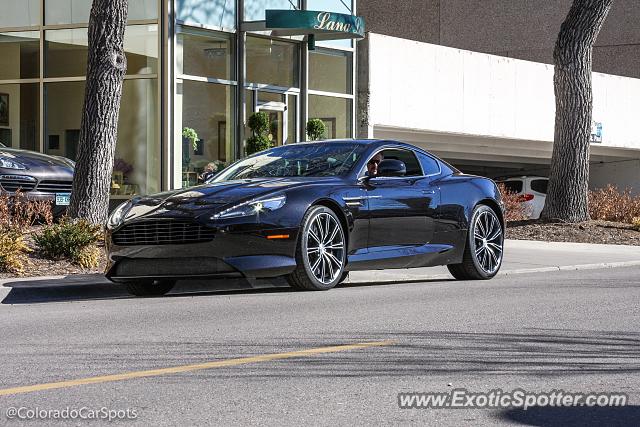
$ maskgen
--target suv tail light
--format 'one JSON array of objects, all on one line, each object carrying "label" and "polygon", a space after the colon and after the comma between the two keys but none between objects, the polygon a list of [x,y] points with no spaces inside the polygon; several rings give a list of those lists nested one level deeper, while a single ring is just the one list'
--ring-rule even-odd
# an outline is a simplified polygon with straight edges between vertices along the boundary
[{"label": "suv tail light", "polygon": [[533,200],[534,199],[534,195],[532,194],[523,194],[518,197],[518,202],[521,203]]}]

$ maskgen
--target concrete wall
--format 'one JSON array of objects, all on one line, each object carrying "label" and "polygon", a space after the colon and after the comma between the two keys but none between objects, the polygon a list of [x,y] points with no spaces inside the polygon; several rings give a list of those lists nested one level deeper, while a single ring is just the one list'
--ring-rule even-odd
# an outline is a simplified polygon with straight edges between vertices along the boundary
[{"label": "concrete wall", "polygon": [[[369,34],[368,48],[369,92],[368,125],[423,130],[433,132],[536,141],[554,141],[555,99],[553,91],[553,66],[472,52],[374,34]],[[615,147],[640,149],[640,134],[636,128],[637,119],[640,115],[640,80],[595,73],[594,78],[594,120],[603,123],[603,147]]]},{"label": "concrete wall", "polygon": [[[366,18],[368,31],[413,40],[539,62],[553,63],[552,53],[556,37],[570,7],[571,0],[406,0],[400,2],[389,0],[358,0],[358,14]],[[616,0],[599,36],[594,49],[594,71],[640,78],[640,13],[640,2],[636,0]]]}]

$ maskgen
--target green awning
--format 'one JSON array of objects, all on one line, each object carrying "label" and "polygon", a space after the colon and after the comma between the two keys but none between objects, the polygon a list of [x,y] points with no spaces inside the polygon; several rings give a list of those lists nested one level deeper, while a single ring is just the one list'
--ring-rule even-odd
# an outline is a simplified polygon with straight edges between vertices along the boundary
[{"label": "green awning", "polygon": [[273,31],[274,35],[283,36],[308,35],[312,35],[318,40],[359,39],[364,38],[365,32],[365,27],[364,18],[352,15],[329,12],[318,11],[280,10],[266,10],[266,29]]}]

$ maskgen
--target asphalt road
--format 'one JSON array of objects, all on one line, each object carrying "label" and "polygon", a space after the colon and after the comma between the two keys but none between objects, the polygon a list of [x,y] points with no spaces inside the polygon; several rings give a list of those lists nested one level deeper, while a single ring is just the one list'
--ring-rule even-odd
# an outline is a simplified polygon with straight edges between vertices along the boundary
[{"label": "asphalt road", "polygon": [[[25,295],[0,305],[0,424],[24,425],[6,417],[8,408],[56,410],[84,408],[85,417],[94,409],[127,410],[136,418],[125,425],[245,425],[249,424],[316,425],[442,424],[453,425],[640,425],[640,267],[506,276],[487,282],[436,281],[421,283],[349,286],[322,293],[295,292],[287,288],[213,292],[133,300],[108,291],[87,291],[85,298],[76,294],[67,301],[30,303]],[[398,392],[447,392],[460,387],[481,393],[496,389],[538,392],[559,389],[574,392],[628,392],[630,406],[623,408],[566,408],[538,407],[525,411],[518,409],[398,409]],[[349,346],[361,343],[375,343],[366,347]],[[61,382],[52,389],[42,384]],[[52,425],[56,420],[39,420]],[[127,373],[118,377],[96,378]]]}]

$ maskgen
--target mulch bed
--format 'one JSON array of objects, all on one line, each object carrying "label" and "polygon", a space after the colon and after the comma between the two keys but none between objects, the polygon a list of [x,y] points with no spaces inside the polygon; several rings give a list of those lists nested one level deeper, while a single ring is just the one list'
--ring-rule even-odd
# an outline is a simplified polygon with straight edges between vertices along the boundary
[{"label": "mulch bed", "polygon": [[32,238],[33,234],[39,232],[42,226],[33,226],[27,234],[25,240],[27,244],[32,250],[28,255],[28,263],[25,267],[24,272],[20,275],[9,273],[0,273],[0,279],[7,279],[19,277],[58,276],[62,276],[78,274],[88,274],[103,273],[106,265],[106,254],[102,250],[100,264],[97,269],[84,269],[66,260],[50,260],[45,258],[38,251]]},{"label": "mulch bed", "polygon": [[[622,245],[633,245],[640,246],[640,232],[634,230],[630,224],[602,221],[590,221],[578,224],[554,223],[546,223],[539,220],[508,222],[506,235],[508,239],[545,241],[554,242],[569,242]],[[87,270],[79,267],[66,260],[49,260],[44,258],[36,249],[31,236],[34,232],[38,232],[41,227],[37,226],[32,228],[27,238],[27,243],[34,250],[28,255],[29,263],[22,275],[18,277],[56,276],[103,273],[106,263],[106,257],[103,251],[99,267],[95,269]],[[0,273],[0,279],[7,279],[16,277],[14,274]]]},{"label": "mulch bed", "polygon": [[630,224],[596,220],[575,224],[562,223],[558,222],[551,223],[538,220],[529,220],[525,221],[508,222],[506,234],[507,239],[544,241],[555,242],[567,242],[622,245],[640,245],[640,232],[634,230]]}]

